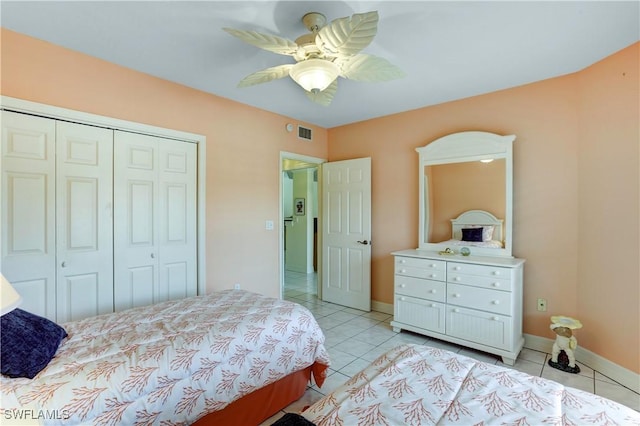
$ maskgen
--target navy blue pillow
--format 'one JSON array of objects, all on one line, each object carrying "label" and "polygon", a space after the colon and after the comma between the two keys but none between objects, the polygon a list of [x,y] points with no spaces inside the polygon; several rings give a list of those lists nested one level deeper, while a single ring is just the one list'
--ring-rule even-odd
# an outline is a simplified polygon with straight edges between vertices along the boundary
[{"label": "navy blue pillow", "polygon": [[0,368],[2,374],[12,378],[23,377],[31,379],[46,367],[55,354],[61,342],[67,335],[66,331],[55,323],[47,319],[30,313],[20,309],[16,309],[0,317],[0,330],[1,350]]},{"label": "navy blue pillow", "polygon": [[483,227],[477,228],[462,228],[462,241],[473,242],[483,242]]}]

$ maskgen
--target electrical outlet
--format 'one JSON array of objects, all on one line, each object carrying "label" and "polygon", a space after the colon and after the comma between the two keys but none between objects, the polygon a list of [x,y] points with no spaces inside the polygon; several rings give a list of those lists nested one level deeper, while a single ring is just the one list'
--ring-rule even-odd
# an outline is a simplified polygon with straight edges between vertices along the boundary
[{"label": "electrical outlet", "polygon": [[547,300],[542,298],[538,298],[537,301],[537,310],[543,312],[547,311]]},{"label": "electrical outlet", "polygon": [[234,285],[234,289],[239,290],[241,288],[239,283],[235,283]]}]

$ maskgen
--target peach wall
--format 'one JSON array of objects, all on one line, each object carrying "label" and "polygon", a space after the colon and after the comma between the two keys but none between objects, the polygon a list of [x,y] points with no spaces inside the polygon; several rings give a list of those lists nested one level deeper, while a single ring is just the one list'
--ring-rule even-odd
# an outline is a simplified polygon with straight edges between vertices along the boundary
[{"label": "peach wall", "polygon": [[[471,98],[335,128],[329,130],[329,160],[338,160],[363,156],[372,156],[373,219],[372,298],[383,303],[393,304],[393,260],[389,253],[395,250],[417,247],[418,156],[414,149],[447,134],[470,129],[518,136],[514,145],[514,221],[513,254],[527,260],[524,271],[524,333],[550,338],[549,316],[560,314],[574,316],[583,320],[585,328],[576,334],[582,346],[632,371],[640,372],[639,360],[638,229],[638,43],[629,48],[582,72]],[[537,312],[536,298],[548,299],[548,312]],[[614,226],[608,219],[613,215]]]},{"label": "peach wall", "polygon": [[597,353],[615,353],[619,363],[634,371],[640,371],[640,231],[639,223],[640,161],[640,102],[639,45],[636,44],[588,68],[579,74],[580,94],[580,109],[578,163],[579,192],[578,283],[578,311],[584,325],[579,334],[580,343]]},{"label": "peach wall", "polygon": [[203,135],[207,137],[207,186],[206,201],[207,291],[230,288],[237,282],[244,288],[279,297],[279,231],[265,231],[265,219],[279,222],[279,174],[280,150],[323,158],[327,158],[327,130],[303,123],[314,130],[314,143],[300,142],[296,136],[285,131],[285,125],[291,119],[214,96],[122,67],[4,29],[1,33],[1,94],[6,96]]}]

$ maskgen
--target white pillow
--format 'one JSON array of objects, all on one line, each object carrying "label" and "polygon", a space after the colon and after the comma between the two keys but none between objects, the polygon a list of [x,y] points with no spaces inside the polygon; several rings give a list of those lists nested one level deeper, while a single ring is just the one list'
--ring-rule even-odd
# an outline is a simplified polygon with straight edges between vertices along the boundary
[{"label": "white pillow", "polygon": [[483,226],[483,241],[486,242],[492,241],[494,230],[494,226]]}]

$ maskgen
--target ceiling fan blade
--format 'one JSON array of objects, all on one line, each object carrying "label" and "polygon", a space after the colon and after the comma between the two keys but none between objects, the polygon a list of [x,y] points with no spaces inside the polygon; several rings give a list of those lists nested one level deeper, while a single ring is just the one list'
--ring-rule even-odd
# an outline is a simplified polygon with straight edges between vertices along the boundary
[{"label": "ceiling fan blade", "polygon": [[223,30],[245,42],[268,51],[280,54],[293,56],[298,51],[298,45],[293,41],[280,37],[272,35],[263,34],[253,31],[240,30],[229,28],[223,28]]},{"label": "ceiling fan blade", "polygon": [[258,84],[267,82],[289,76],[289,71],[295,64],[285,64],[277,66],[268,68],[251,74],[246,77],[239,82],[238,87],[246,87]]},{"label": "ceiling fan blade", "polygon": [[355,55],[370,44],[377,32],[378,14],[376,11],[359,14],[355,14],[351,17],[338,18],[320,30],[316,39],[316,44],[325,54],[333,56],[342,55]]},{"label": "ceiling fan blade", "polygon": [[387,60],[373,55],[363,54],[355,55],[357,56],[336,59],[335,63],[341,68],[341,76],[350,80],[368,82],[386,81],[404,77],[405,73],[399,68],[391,63]]},{"label": "ceiling fan blade", "polygon": [[320,92],[315,93],[307,91],[306,92],[307,97],[314,102],[326,106],[330,105],[334,96],[337,91],[337,78],[324,90]]}]

